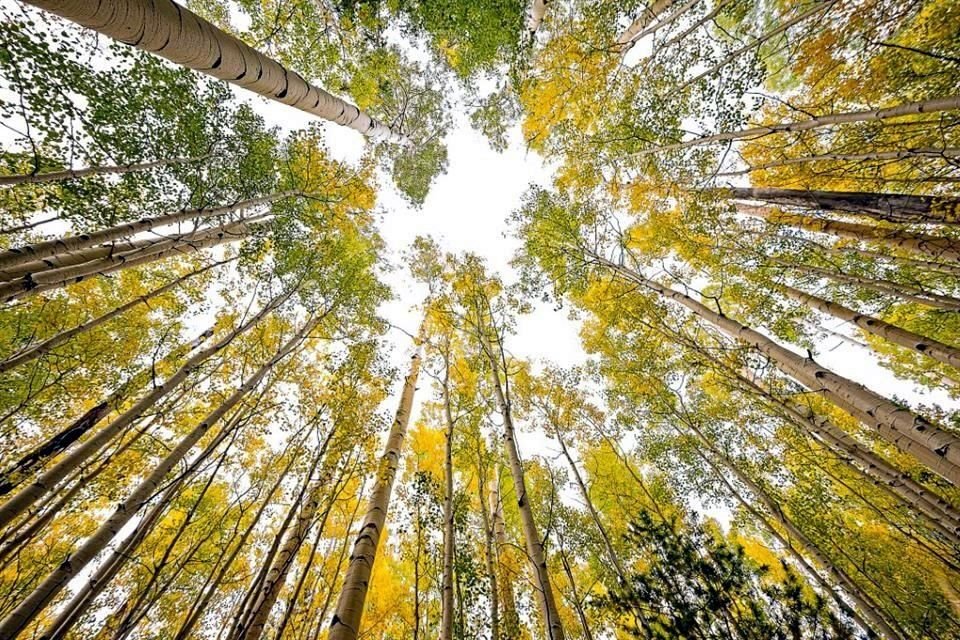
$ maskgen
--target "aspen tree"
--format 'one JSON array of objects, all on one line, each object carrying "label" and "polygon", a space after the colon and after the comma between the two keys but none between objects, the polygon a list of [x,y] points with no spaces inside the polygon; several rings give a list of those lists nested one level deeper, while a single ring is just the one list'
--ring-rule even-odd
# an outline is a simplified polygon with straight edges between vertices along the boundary
[{"label": "aspen tree", "polygon": [[156,168],[198,162],[209,159],[210,155],[176,158],[155,161],[113,166],[94,166],[78,169],[70,169],[54,172],[0,176],[0,186],[8,186],[24,184],[32,184],[56,182],[81,178],[96,175],[117,175],[150,170]]},{"label": "aspen tree", "polygon": [[218,28],[172,0],[30,0],[30,3],[114,39],[254,92],[266,98],[283,103],[337,124],[350,127],[371,138],[403,142],[404,138],[353,105],[308,82],[298,74]]},{"label": "aspen tree", "polygon": [[192,356],[173,374],[162,383],[158,385],[115,419],[81,444],[42,474],[33,482],[21,490],[0,506],[0,527],[6,526],[46,493],[50,491],[71,472],[100,450],[165,396],[179,386],[193,372],[208,359],[230,345],[236,337],[255,327],[260,321],[289,298],[296,289],[291,289],[269,302],[256,314],[235,328],[214,344]]},{"label": "aspen tree", "polygon": [[378,466],[376,483],[373,488],[360,532],[354,543],[345,577],[329,629],[329,640],[355,640],[359,633],[367,590],[381,536],[384,531],[393,487],[406,434],[420,368],[420,349],[424,338],[422,334],[416,339],[408,373],[404,381],[397,412],[388,436],[385,449]]},{"label": "aspen tree", "polygon": [[297,348],[323,316],[316,315],[309,320],[267,361],[254,373],[229,397],[200,422],[144,479],[118,506],[112,515],[55,570],[48,575],[0,624],[0,637],[14,637],[29,625],[51,600],[57,596],[71,579],[89,563],[139,510],[149,496],[153,494],[172,468],[187,456],[192,447],[256,386],[261,382],[277,363]]}]

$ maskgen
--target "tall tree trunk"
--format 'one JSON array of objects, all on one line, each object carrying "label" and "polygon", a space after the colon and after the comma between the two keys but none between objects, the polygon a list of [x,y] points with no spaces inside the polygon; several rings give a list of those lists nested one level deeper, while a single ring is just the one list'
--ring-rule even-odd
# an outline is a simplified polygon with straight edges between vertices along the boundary
[{"label": "tall tree trunk", "polygon": [[202,161],[210,158],[212,156],[208,154],[203,156],[174,158],[149,162],[110,166],[94,166],[78,169],[69,169],[55,172],[0,176],[0,186],[56,182],[96,175],[117,175],[150,170],[156,168]]},{"label": "tall tree trunk", "polygon": [[583,600],[577,588],[576,582],[569,561],[563,548],[563,543],[561,538],[558,554],[560,557],[562,566],[567,577],[571,590],[571,601],[577,614],[584,636],[584,640],[593,640],[593,635],[583,608]]},{"label": "tall tree trunk", "polygon": [[[828,191],[770,188],[735,188],[729,188],[730,196],[737,199],[762,201],[771,204],[856,214],[892,223],[960,224],[960,198],[935,196],[885,193]],[[955,155],[960,156],[960,149],[950,150]]]},{"label": "tall tree trunk", "polygon": [[[159,500],[137,524],[136,528],[117,546],[79,590],[44,633],[45,640],[60,640],[65,638],[74,625],[127,562],[154,527],[190,478],[198,471],[201,464],[223,441],[229,433],[235,435],[233,429],[239,421],[242,411],[204,450],[189,466],[163,493]],[[161,561],[165,562],[175,545],[190,522],[204,496],[211,485],[230,448],[229,445],[220,457],[216,466],[169,544]],[[147,592],[151,589],[160,570],[159,564],[138,599],[129,606],[125,602],[126,612],[117,629],[117,635],[122,634]]]},{"label": "tall tree trunk", "polygon": [[819,365],[810,358],[805,358],[778,344],[764,335],[710,308],[688,296],[646,278],[641,274],[592,253],[594,260],[629,281],[637,284],[681,305],[732,338],[742,341],[769,357],[780,370],[806,384],[812,381],[846,403],[876,419],[872,425],[879,423],[881,436],[896,446],[903,447],[902,439],[907,439],[919,449],[924,449],[938,460],[932,469],[956,486],[960,486],[960,438],[938,427],[926,419],[872,391]]},{"label": "tall tree trunk", "polygon": [[244,398],[248,392],[258,385],[277,363],[297,348],[322,317],[318,315],[308,321],[266,362],[218,407],[209,414],[191,431],[178,444],[117,507],[113,514],[56,569],[49,574],[0,624],[0,637],[13,638],[31,624],[51,600],[55,598],[75,575],[83,570],[90,561],[104,549],[109,542],[135,515],[160,485],[171,470],[183,459],[202,437]]},{"label": "tall tree trunk", "polygon": [[541,25],[547,9],[548,0],[528,0],[530,2],[527,13],[527,24],[528,38],[532,41],[536,33],[539,29]]},{"label": "tall tree trunk", "polygon": [[819,245],[819,249],[829,254],[843,256],[852,253],[866,257],[892,263],[898,266],[904,266],[956,277],[960,275],[960,265],[954,265],[889,254],[862,248],[854,245],[832,246]]},{"label": "tall tree trunk", "polygon": [[[792,521],[783,511],[778,503],[763,488],[744,473],[728,458],[714,448],[699,430],[688,424],[702,445],[721,460],[723,465],[758,499],[770,516],[784,528],[789,539],[779,532],[755,506],[741,496],[731,483],[727,476],[710,457],[698,448],[697,452],[737,500],[792,556],[820,585],[834,600],[840,609],[849,613],[862,628],[876,632],[888,640],[907,640],[908,636],[902,632],[896,622],[888,619],[876,602],[856,584],[848,574],[834,564]],[[807,561],[804,552],[811,557],[830,576],[829,581]],[[846,595],[857,607],[853,611],[836,590],[837,586],[843,589]],[[794,541],[801,547],[797,550]]]},{"label": "tall tree trunk", "polygon": [[354,129],[375,140],[386,139],[397,142],[406,140],[355,106],[306,81],[303,77],[215,26],[171,0],[28,0],[34,5],[119,41],[160,56],[174,63],[204,73],[319,117]]},{"label": "tall tree trunk", "polygon": [[[120,407],[134,392],[138,391],[152,379],[157,362],[152,362],[149,366],[142,368],[124,382],[103,401],[88,410],[69,425],[33,449],[0,474],[0,496],[8,494],[28,477],[38,467],[64,451],[86,434],[106,416]],[[161,361],[172,361],[196,349],[212,336],[214,331],[212,327],[197,338],[181,345],[162,358]]]},{"label": "tall tree trunk", "polygon": [[479,505],[484,534],[484,545],[487,575],[490,592],[490,606],[491,640],[500,640],[500,598],[497,571],[498,559],[494,535],[493,512],[496,508],[492,500],[492,494],[488,500],[486,488],[488,481],[486,470],[486,465],[482,462],[482,458],[485,454],[484,447],[478,446],[481,441],[478,437],[477,455],[478,459],[478,475],[477,482]]},{"label": "tall tree trunk", "polygon": [[328,640],[356,640],[359,632],[369,581],[381,535],[384,529],[392,491],[407,430],[420,367],[420,352],[424,330],[421,326],[420,335],[416,340],[415,349],[404,384],[397,412],[388,437],[385,449],[378,466],[377,477],[359,535],[355,541],[344,581],[329,630]]},{"label": "tall tree trunk", "polygon": [[311,456],[311,462],[305,475],[302,479],[292,497],[292,502],[276,532],[266,553],[259,563],[258,570],[248,586],[243,598],[233,607],[232,620],[228,632],[224,634],[225,629],[218,634],[218,638],[224,637],[228,640],[242,638],[255,612],[255,605],[276,559],[286,538],[287,532],[291,530],[298,513],[299,505],[306,503],[308,491],[311,487],[311,479],[321,461],[321,456],[318,452]]},{"label": "tall tree trunk", "polygon": [[250,319],[235,328],[216,343],[192,356],[171,376],[97,433],[89,438],[27,486],[22,489],[0,507],[0,528],[3,528],[90,457],[102,448],[127,427],[138,419],[171,391],[175,389],[205,361],[231,344],[236,337],[254,327],[267,315],[288,299],[294,293],[292,289],[272,300]]},{"label": "tall tree trunk", "polygon": [[916,287],[886,280],[871,278],[849,274],[832,269],[827,269],[800,263],[777,262],[782,266],[805,273],[852,285],[878,293],[899,298],[911,303],[949,311],[960,311],[960,299],[945,295],[935,293]]},{"label": "tall tree trunk", "polygon": [[559,429],[555,429],[555,433],[563,454],[568,463],[585,505],[602,538],[606,552],[621,586],[627,585],[628,581],[619,558],[613,547],[609,536],[593,504],[588,491],[577,466],[571,455]]},{"label": "tall tree trunk", "polygon": [[503,638],[510,640],[520,637],[520,624],[513,590],[511,583],[506,574],[502,560],[502,552],[508,545],[503,514],[503,505],[499,488],[500,472],[498,468],[490,486],[490,510],[492,522],[492,529],[496,544],[496,558],[498,566],[501,586],[500,593],[503,605]]},{"label": "tall tree trunk", "polygon": [[[630,50],[640,39],[649,34],[648,25],[674,4],[675,0],[654,0],[652,5],[641,10],[641,15],[632,22],[616,39],[614,47],[619,53],[623,54]],[[689,1],[681,10],[655,25],[658,28],[666,25],[678,18],[687,9],[694,3]]]},{"label": "tall tree trunk", "polygon": [[0,286],[0,301],[6,302],[75,284],[96,275],[103,275],[120,270],[149,264],[169,257],[198,252],[203,249],[241,240],[262,224],[249,224],[245,220],[209,229],[202,229],[186,235],[164,240],[156,240],[143,247],[130,252],[107,256],[77,265],[63,267],[29,274]]},{"label": "tall tree trunk", "polygon": [[333,509],[336,501],[343,492],[355,471],[356,463],[353,463],[355,467],[347,472],[346,468],[342,470],[333,491],[329,497],[318,527],[316,535],[307,560],[300,571],[293,591],[288,599],[287,604],[274,636],[275,640],[281,640],[285,631],[298,607],[297,601],[307,581],[313,564],[317,556],[318,547],[323,536],[329,516]]},{"label": "tall tree trunk", "polygon": [[[844,162],[895,161],[915,158],[948,159],[960,157],[960,148],[914,148],[889,151],[862,153],[827,153],[796,157],[752,165],[746,169],[716,173],[713,177],[730,177],[744,175],[757,171],[786,166],[825,161]],[[939,222],[934,219],[917,218],[912,220],[903,219],[896,211],[884,210],[881,214],[863,213],[865,215],[892,222]],[[733,188],[733,192],[766,191],[794,191],[800,194],[817,193],[810,191],[785,189],[747,188]],[[735,196],[753,199],[760,199],[769,202],[774,202],[766,198],[756,198],[752,196]],[[958,224],[960,221],[954,219],[950,221],[938,221],[947,224]],[[819,206],[817,205],[796,205],[800,206]],[[849,211],[846,209],[837,209],[841,211]],[[783,201],[778,204],[788,204]],[[910,198],[916,196],[904,196]],[[930,196],[918,196],[922,198]]]},{"label": "tall tree trunk", "polygon": [[[691,140],[648,148],[634,153],[640,156],[659,152],[682,149],[707,144],[749,138],[753,139],[777,133],[792,133],[815,129],[836,124],[880,121],[893,118],[925,113],[936,113],[960,108],[960,95],[903,104],[883,109],[850,112],[820,116],[803,121],[780,123],[703,136]],[[700,78],[699,77],[687,83],[688,86]]]},{"label": "tall tree trunk", "polygon": [[[325,465],[327,469],[321,469],[320,475],[312,484],[306,492],[306,500],[301,503],[295,523],[287,532],[284,540],[262,584],[242,633],[232,637],[245,640],[258,640],[262,637],[269,616],[296,556],[307,537],[314,522],[330,477],[333,466]],[[330,442],[336,430],[335,426],[329,430],[317,456],[318,461],[325,456]]]},{"label": "tall tree trunk", "polygon": [[535,580],[534,586],[537,593],[543,619],[545,636],[549,640],[564,640],[565,636],[549,577],[544,546],[536,525],[525,484],[524,473],[516,441],[511,409],[501,384],[497,357],[484,340],[483,348],[490,362],[494,393],[504,424],[504,442],[515,489],[527,553],[532,566]]},{"label": "tall tree trunk", "polygon": [[896,326],[869,315],[859,313],[842,305],[826,300],[784,284],[780,284],[776,287],[790,298],[814,310],[848,322],[868,333],[876,335],[890,342],[927,356],[940,362],[960,369],[960,348],[953,347]]},{"label": "tall tree trunk", "polygon": [[217,207],[205,207],[183,210],[158,216],[126,222],[92,232],[63,237],[21,246],[0,253],[0,272],[4,272],[17,266],[40,260],[91,248],[123,238],[131,237],[144,232],[185,222],[215,218],[300,195],[300,191],[288,190]]},{"label": "tall tree trunk", "polygon": [[788,213],[765,207],[738,205],[737,211],[746,215],[763,219],[776,224],[783,224],[808,231],[833,235],[837,237],[849,238],[863,242],[874,242],[892,248],[926,256],[935,260],[944,260],[952,262],[960,262],[960,242],[955,239],[855,223],[845,222],[818,217]]},{"label": "tall tree trunk", "polygon": [[443,535],[443,564],[441,608],[442,612],[440,640],[453,640],[454,609],[453,572],[455,541],[453,493],[454,487],[452,453],[455,421],[452,412],[449,386],[450,370],[449,340],[444,355],[443,401],[446,424],[444,456],[444,471],[445,489],[443,509],[444,526]]},{"label": "tall tree trunk", "polygon": [[[250,522],[241,535],[237,543],[229,553],[224,549],[226,560],[210,574],[200,590],[200,597],[186,614],[173,640],[185,640],[191,636],[194,628],[200,620],[236,558],[241,552],[247,550],[246,543],[257,527],[264,513],[268,507],[274,504],[273,497],[280,489],[298,456],[290,455]],[[282,459],[287,452],[286,448],[277,459]]]},{"label": "tall tree trunk", "polygon": [[235,258],[213,263],[190,272],[170,282],[84,323],[59,333],[37,344],[28,347],[10,356],[0,363],[0,374],[17,366],[33,360],[51,352],[55,348],[76,336],[98,327],[121,315],[140,304],[147,304],[150,300],[166,293],[181,285],[190,279],[211,269],[236,260]]},{"label": "tall tree trunk", "polygon": [[907,474],[862,444],[827,418],[816,413],[809,406],[786,400],[775,395],[767,388],[737,372],[735,386],[741,390],[760,397],[774,409],[780,411],[802,431],[851,464],[852,468],[873,484],[886,492],[896,501],[919,515],[928,526],[960,547],[960,512],[948,501],[914,480]]}]

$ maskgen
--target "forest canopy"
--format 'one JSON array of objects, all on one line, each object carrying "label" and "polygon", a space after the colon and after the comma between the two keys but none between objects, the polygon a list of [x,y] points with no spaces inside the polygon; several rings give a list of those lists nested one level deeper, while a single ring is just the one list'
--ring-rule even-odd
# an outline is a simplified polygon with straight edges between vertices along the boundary
[{"label": "forest canopy", "polygon": [[941,0],[0,0],[0,639],[222,640],[627,640],[960,639],[960,2]]}]

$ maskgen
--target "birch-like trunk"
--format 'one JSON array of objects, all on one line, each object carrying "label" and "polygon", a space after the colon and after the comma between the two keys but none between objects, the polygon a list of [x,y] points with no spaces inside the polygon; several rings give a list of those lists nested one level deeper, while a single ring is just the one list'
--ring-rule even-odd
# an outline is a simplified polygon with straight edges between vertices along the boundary
[{"label": "birch-like trunk", "polygon": [[210,264],[188,273],[166,284],[132,300],[108,312],[70,329],[61,332],[41,342],[26,348],[10,356],[0,363],[0,373],[8,371],[15,367],[31,361],[49,353],[54,349],[76,336],[96,328],[142,304],[147,304],[150,300],[166,293],[174,289],[190,279],[214,268],[235,260],[234,258],[228,260]]},{"label": "birch-like trunk", "polygon": [[868,258],[889,262],[899,266],[910,267],[936,273],[954,276],[960,276],[960,265],[954,265],[924,260],[916,258],[894,255],[862,248],[854,245],[834,246],[817,245],[819,249],[829,254],[842,256],[852,253]]},{"label": "birch-like trunk", "polygon": [[845,321],[871,334],[876,335],[892,343],[922,354],[943,363],[960,369],[960,348],[956,348],[896,326],[875,317],[857,312],[844,306],[783,284],[776,286],[788,297],[799,302],[811,309]]},{"label": "birch-like trunk", "polygon": [[[766,336],[712,309],[688,296],[646,278],[641,274],[593,254],[594,260],[624,278],[679,304],[732,338],[742,341],[766,355],[782,372],[808,386],[815,381],[814,389],[821,387],[837,398],[874,419],[866,424],[877,429],[881,436],[896,446],[908,449],[915,455],[924,449],[928,454],[921,462],[928,465],[935,461],[931,468],[956,486],[960,486],[960,438],[938,427],[926,419],[874,392],[817,364],[814,360],[799,355],[775,342]],[[904,447],[904,439],[914,446]]]},{"label": "birch-like trunk", "polygon": [[[269,616],[296,556],[307,537],[313,524],[329,481],[333,466],[327,465],[318,478],[314,481],[306,492],[306,499],[301,505],[296,520],[287,532],[284,540],[261,586],[254,602],[243,632],[234,637],[246,640],[258,640],[262,637]],[[317,455],[318,461],[325,455],[335,431],[333,427],[328,432]]]},{"label": "birch-like trunk", "polygon": [[452,453],[455,420],[452,412],[449,387],[450,367],[449,348],[444,354],[443,402],[446,425],[444,455],[444,474],[445,488],[443,510],[444,525],[443,534],[443,562],[441,604],[441,617],[440,640],[453,640],[454,609],[453,576],[455,537],[453,496],[454,488]]},{"label": "birch-like trunk", "polygon": [[547,9],[548,0],[531,0],[527,12],[527,25],[528,37],[532,40],[541,25]]},{"label": "birch-like trunk", "polygon": [[215,218],[299,195],[299,191],[290,190],[256,198],[239,201],[233,204],[210,208],[185,209],[180,211],[123,223],[88,233],[83,233],[35,243],[7,250],[0,254],[0,275],[5,274],[9,269],[32,262],[96,247],[123,238],[131,237],[144,232],[185,222]]},{"label": "birch-like trunk", "polygon": [[815,129],[837,124],[880,121],[893,118],[926,113],[936,113],[960,108],[960,95],[903,104],[883,109],[850,112],[814,117],[808,120],[794,122],[778,123],[703,136],[686,141],[648,148],[634,153],[639,156],[666,151],[682,149],[708,144],[749,138],[753,139],[777,133],[792,133]]},{"label": "birch-like trunk", "polygon": [[[951,159],[960,157],[960,148],[914,148],[900,150],[864,153],[827,153],[796,157],[752,165],[746,169],[716,173],[713,177],[730,177],[744,175],[757,171],[786,166],[826,161],[841,162],[900,161],[916,158],[943,159]],[[906,220],[888,217],[877,218],[893,222],[906,222]],[[734,188],[733,191],[765,191],[765,189]],[[960,223],[955,219],[948,224],[956,224]],[[798,191],[798,193],[815,193],[813,192]],[[768,189],[771,191],[781,191],[778,189]],[[919,219],[913,221],[922,222],[925,220]],[[896,211],[891,214],[897,216]]]},{"label": "birch-like trunk", "polygon": [[[655,0],[651,6],[642,8],[640,15],[618,36],[614,44],[615,49],[622,54],[630,50],[640,39],[649,34],[647,27],[665,11],[673,5],[676,0]],[[695,2],[688,2],[682,9],[654,25],[659,28],[674,21]]]},{"label": "birch-like trunk", "polygon": [[379,542],[385,526],[392,491],[409,422],[420,366],[420,352],[423,339],[423,327],[416,342],[408,373],[405,380],[397,412],[388,437],[385,449],[378,466],[377,477],[359,535],[355,541],[344,581],[330,626],[328,640],[356,640],[359,633],[366,596]]},{"label": "birch-like trunk", "polygon": [[960,241],[949,238],[834,220],[812,216],[788,213],[765,207],[738,205],[737,210],[742,214],[763,219],[772,223],[790,226],[807,231],[826,234],[866,242],[873,242],[897,249],[924,255],[935,260],[939,259],[954,262],[960,262]]},{"label": "birch-like trunk", "polygon": [[71,169],[55,172],[0,176],[0,186],[5,186],[56,182],[86,177],[94,175],[118,175],[149,170],[165,166],[172,166],[194,162],[198,162],[211,158],[210,154],[201,156],[166,159],[149,162],[110,166],[94,166],[78,169]]},{"label": "birch-like trunk", "polygon": [[71,472],[104,447],[127,427],[132,424],[170,392],[175,389],[207,360],[230,345],[236,337],[254,327],[268,314],[288,299],[294,293],[293,288],[270,302],[251,318],[235,328],[214,344],[195,354],[172,375],[97,433],[85,441],[27,486],[22,489],[0,507],[0,528],[8,526],[11,521],[59,483]]},{"label": "birch-like trunk", "polygon": [[502,629],[503,637],[510,640],[520,637],[520,625],[514,592],[501,558],[503,549],[507,548],[508,544],[503,513],[503,505],[499,488],[500,469],[496,469],[495,477],[490,481],[490,512],[492,523],[492,530],[495,541],[495,555],[499,573],[500,591],[503,606]]},{"label": "birch-like trunk", "polygon": [[399,142],[406,140],[355,106],[306,81],[303,77],[222,30],[171,0],[28,0],[30,4],[49,11],[113,39],[163,57],[172,62],[206,74],[335,123],[352,128],[375,140],[383,139]]},{"label": "birch-like trunk", "polygon": [[477,483],[480,513],[484,532],[484,542],[487,577],[490,588],[490,604],[491,640],[500,640],[500,597],[497,573],[498,558],[492,520],[495,507],[492,500],[492,492],[489,499],[486,490],[488,480],[486,472],[486,467],[481,461],[481,456],[485,453],[478,445],[478,476]]},{"label": "birch-like trunk", "polygon": [[257,528],[259,522],[267,508],[274,504],[273,497],[278,492],[297,459],[296,455],[289,455],[286,463],[271,486],[250,522],[241,535],[237,543],[227,555],[224,549],[226,558],[208,577],[200,589],[200,598],[191,606],[173,640],[185,640],[192,637],[192,632],[206,611],[209,603],[218,590],[234,561],[241,552],[247,550],[246,542]]},{"label": "birch-like trunk", "polygon": [[813,439],[832,451],[870,482],[883,490],[897,502],[917,514],[932,530],[936,531],[953,544],[960,545],[960,512],[948,501],[917,482],[913,478],[861,443],[826,417],[817,414],[808,406],[778,397],[767,388],[741,374],[736,374],[738,387],[742,390],[760,397],[773,408],[782,412],[794,424]]},{"label": "birch-like trunk", "polygon": [[536,525],[526,489],[523,469],[516,441],[511,409],[501,385],[497,360],[489,345],[484,343],[483,348],[490,362],[495,398],[504,423],[504,442],[515,489],[527,553],[532,567],[535,580],[534,587],[537,593],[543,619],[545,636],[549,640],[564,640],[565,636],[559,614],[548,571],[544,546]]},{"label": "birch-like trunk", "polygon": [[[735,187],[729,189],[730,196],[737,199],[762,201],[771,204],[856,214],[892,223],[960,224],[960,198],[889,193],[828,191],[770,188],[749,188]],[[755,167],[751,170],[806,160],[801,158]],[[946,151],[928,150],[931,155],[938,153],[942,156]],[[900,154],[911,153],[918,154],[919,150],[894,152]],[[960,149],[953,149],[953,155],[960,156]]]},{"label": "birch-like trunk", "polygon": [[568,580],[571,590],[571,601],[577,614],[583,633],[584,640],[594,640],[593,635],[583,608],[583,599],[578,590],[572,570],[563,547],[563,543],[561,538],[559,553],[561,563]]},{"label": "birch-like trunk", "polygon": [[588,491],[577,466],[571,455],[558,428],[554,432],[561,447],[562,453],[567,461],[584,503],[588,510],[595,525],[600,533],[609,559],[612,567],[615,571],[620,585],[627,585],[628,581],[620,560],[612,545],[610,538],[593,504]]},{"label": "birch-like trunk", "polygon": [[[132,375],[104,400],[88,410],[65,428],[35,447],[0,474],[0,496],[8,494],[17,486],[26,480],[34,470],[67,449],[92,429],[107,415],[116,410],[134,393],[150,382],[158,363],[154,362]],[[180,345],[160,360],[169,362],[191,352],[213,335],[212,327],[193,340]]]},{"label": "birch-like trunk", "polygon": [[200,439],[245,397],[248,392],[258,385],[277,363],[297,348],[322,317],[316,316],[307,322],[266,362],[218,407],[209,414],[192,430],[175,447],[117,507],[113,514],[89,537],[69,555],[68,559],[46,577],[0,624],[0,638],[13,638],[33,622],[51,600],[55,598],[73,577],[82,571],[91,560],[104,550],[112,538],[130,521],[161,485],[170,471],[183,460]]},{"label": "birch-like trunk", "polygon": [[112,254],[80,264],[51,269],[29,274],[0,286],[0,300],[6,302],[60,288],[88,279],[92,276],[108,274],[120,270],[144,265],[177,255],[193,253],[222,244],[242,240],[252,231],[260,226],[254,219],[232,222],[218,227],[203,229],[165,239],[149,240],[146,245],[125,253]]},{"label": "birch-like trunk", "polygon": [[[203,452],[194,460],[183,474],[165,490],[159,500],[137,524],[136,528],[121,542],[101,564],[94,573],[74,595],[70,601],[44,633],[44,640],[60,640],[65,638],[76,622],[88,609],[90,605],[123,567],[156,524],[185,484],[221,443],[236,424],[237,420],[231,420],[231,426],[225,429],[205,447]],[[181,524],[174,538],[168,545],[162,562],[167,558],[191,519],[214,479],[230,447],[228,446],[188,513]],[[138,602],[127,610],[115,636],[122,637],[131,617],[136,611]],[[146,595],[161,570],[157,565],[151,579],[141,592],[141,599]]]},{"label": "birch-like trunk", "polygon": [[960,299],[928,291],[915,287],[890,281],[854,275],[804,264],[779,263],[786,267],[805,273],[876,292],[881,294],[898,298],[911,303],[949,311],[955,311],[960,310]]},{"label": "birch-like trunk", "polygon": [[[716,449],[699,430],[691,427],[700,443],[721,460],[723,464],[760,502],[769,515],[785,529],[787,536],[778,531],[756,507],[741,496],[724,473],[710,457],[698,449],[698,453],[737,500],[790,554],[818,583],[833,599],[841,610],[848,612],[863,629],[878,633],[887,640],[908,640],[908,636],[901,631],[895,621],[887,618],[877,603],[844,571],[833,563],[792,521],[783,511],[780,506],[761,486],[740,470],[738,466]],[[809,556],[829,575],[829,581],[808,562],[804,554]],[[854,603],[857,609],[851,609],[844,598],[836,590],[837,586],[844,590],[844,595]]]}]

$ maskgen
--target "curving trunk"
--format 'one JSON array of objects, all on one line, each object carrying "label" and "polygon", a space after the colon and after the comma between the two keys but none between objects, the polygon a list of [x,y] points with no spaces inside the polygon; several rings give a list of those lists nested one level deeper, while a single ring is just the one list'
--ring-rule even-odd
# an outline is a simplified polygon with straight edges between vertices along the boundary
[{"label": "curving trunk", "polygon": [[172,449],[124,500],[119,503],[116,509],[98,529],[70,554],[68,559],[43,579],[0,624],[0,638],[13,638],[31,624],[44,609],[87,564],[96,557],[134,516],[157,490],[171,470],[183,460],[200,439],[245,397],[248,392],[258,385],[277,363],[297,348],[322,317],[316,316],[307,322],[267,361],[221,404],[209,414]]},{"label": "curving trunk", "polygon": [[[925,113],[936,113],[960,108],[960,95],[903,104],[882,109],[850,112],[814,117],[808,120],[796,122],[777,123],[698,137],[687,141],[653,147],[636,152],[634,155],[645,155],[658,152],[682,149],[713,143],[730,141],[748,138],[753,139],[777,133],[792,133],[815,129],[837,124],[880,121],[893,118]],[[692,85],[698,78],[686,83]]]},{"label": "curving trunk", "polygon": [[646,278],[641,274],[591,253],[594,260],[622,277],[681,305],[728,336],[744,342],[767,356],[783,373],[796,379],[813,389],[821,388],[829,392],[830,396],[873,418],[868,424],[889,442],[911,453],[956,486],[960,486],[960,437],[940,428],[921,416],[870,390],[819,365],[812,359],[801,356],[777,343],[766,336],[712,309],[688,296]]},{"label": "curving trunk", "polygon": [[124,165],[106,166],[95,166],[78,169],[71,169],[55,172],[0,176],[0,186],[8,186],[24,184],[32,184],[56,182],[86,177],[94,175],[118,175],[149,170],[165,166],[172,166],[205,160],[210,158],[210,154],[202,156],[175,158],[142,163],[132,163]]},{"label": "curving trunk", "polygon": [[857,312],[844,306],[794,288],[781,283],[777,288],[790,298],[816,311],[833,316],[892,343],[922,354],[943,363],[960,369],[960,348],[956,348],[896,326],[875,317]]},{"label": "curving trunk", "polygon": [[[730,196],[736,199],[761,201],[771,204],[793,207],[833,211],[861,215],[890,223],[960,224],[960,198],[953,197],[888,193],[828,191],[772,188],[742,188],[734,187],[727,190]],[[907,154],[930,156],[955,157],[960,156],[960,149],[935,150],[935,149],[890,152],[898,155]],[[770,167],[822,159],[837,159],[829,155],[793,159],[752,167],[751,171]],[[864,154],[840,157],[842,159],[885,159],[883,154]]]},{"label": "curving trunk", "polygon": [[303,77],[215,26],[172,0],[28,0],[29,4],[51,12],[119,41],[165,58],[170,61],[249,90],[271,100],[277,101],[338,124],[352,128],[376,140],[383,139],[399,142],[406,140],[355,106],[306,81]]},{"label": "curving trunk", "polygon": [[835,246],[825,246],[817,244],[819,249],[829,254],[842,256],[852,253],[873,259],[889,262],[899,266],[910,267],[945,275],[960,276],[960,265],[953,265],[902,256],[889,254],[862,248],[853,245]]},{"label": "curving trunk", "polygon": [[355,541],[344,581],[329,630],[328,640],[355,640],[358,636],[369,582],[381,536],[384,530],[389,504],[409,421],[420,368],[420,351],[423,340],[423,327],[416,342],[408,373],[405,380],[399,404],[377,472],[377,478],[359,534]]}]

